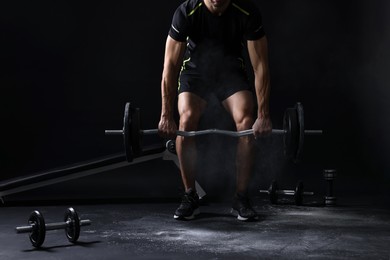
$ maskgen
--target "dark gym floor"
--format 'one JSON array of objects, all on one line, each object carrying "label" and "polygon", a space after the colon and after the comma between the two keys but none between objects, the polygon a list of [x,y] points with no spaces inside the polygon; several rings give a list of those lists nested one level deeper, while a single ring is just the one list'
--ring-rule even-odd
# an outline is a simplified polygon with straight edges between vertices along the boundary
[{"label": "dark gym floor", "polygon": [[[210,203],[201,207],[202,214],[194,221],[175,221],[171,215],[178,204],[173,202],[157,203],[135,203],[99,204],[59,205],[9,206],[1,208],[0,221],[0,259],[302,259],[306,258],[325,259],[390,259],[390,210],[384,205],[371,206],[369,201],[354,204],[347,200],[341,201],[337,207],[324,207],[315,203],[297,206],[286,200],[279,205],[270,205],[265,198],[259,197],[252,201],[260,215],[260,220],[256,222],[241,222],[231,215],[229,203],[221,202]],[[57,222],[62,220],[64,211],[70,206],[74,207],[82,219],[89,219],[93,222],[91,226],[82,227],[79,242],[71,245],[67,240],[63,230],[48,231],[42,248],[38,250],[32,247],[27,234],[16,234],[14,227],[26,224],[30,212],[38,208],[44,215],[46,222]]]}]

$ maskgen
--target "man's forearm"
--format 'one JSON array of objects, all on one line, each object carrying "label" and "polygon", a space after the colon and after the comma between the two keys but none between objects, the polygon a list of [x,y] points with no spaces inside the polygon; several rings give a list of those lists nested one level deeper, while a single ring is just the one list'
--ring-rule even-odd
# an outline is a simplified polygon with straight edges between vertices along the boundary
[{"label": "man's forearm", "polygon": [[258,106],[257,117],[260,118],[269,117],[269,105],[270,87],[270,83],[268,69],[264,68],[261,68],[261,70],[256,72],[255,70],[255,83],[256,95]]},{"label": "man's forearm", "polygon": [[165,70],[164,69],[161,85],[162,104],[161,117],[164,117],[169,118],[173,117],[173,111],[177,88],[177,76],[176,70],[169,72],[165,72]]}]

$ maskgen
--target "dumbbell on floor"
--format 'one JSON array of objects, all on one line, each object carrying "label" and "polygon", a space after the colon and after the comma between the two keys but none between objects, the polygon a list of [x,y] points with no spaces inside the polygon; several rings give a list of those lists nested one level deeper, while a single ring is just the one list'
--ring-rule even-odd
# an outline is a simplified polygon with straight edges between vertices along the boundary
[{"label": "dumbbell on floor", "polygon": [[297,205],[302,205],[303,203],[303,197],[306,196],[311,196],[315,194],[312,192],[308,192],[304,191],[304,186],[302,181],[299,181],[295,189],[296,190],[279,190],[278,183],[275,181],[273,181],[270,186],[268,190],[260,190],[260,193],[266,193],[269,195],[270,201],[273,204],[277,204],[279,195],[294,196],[296,206]]},{"label": "dumbbell on floor", "polygon": [[83,226],[91,225],[92,222],[89,220],[80,220],[76,211],[72,208],[68,208],[65,213],[64,218],[64,222],[50,223],[46,224],[43,216],[40,212],[36,210],[31,213],[28,222],[28,226],[22,226],[16,227],[16,233],[29,233],[29,237],[31,242],[34,247],[40,247],[44,242],[47,230],[65,229],[65,233],[68,240],[73,243],[77,242],[80,232],[80,227]]},{"label": "dumbbell on floor", "polygon": [[335,206],[336,204],[336,197],[334,194],[334,181],[336,177],[336,170],[334,169],[326,169],[323,171],[324,177],[324,178],[326,181],[327,185],[326,190],[326,194],[324,198],[325,204],[325,206]]}]

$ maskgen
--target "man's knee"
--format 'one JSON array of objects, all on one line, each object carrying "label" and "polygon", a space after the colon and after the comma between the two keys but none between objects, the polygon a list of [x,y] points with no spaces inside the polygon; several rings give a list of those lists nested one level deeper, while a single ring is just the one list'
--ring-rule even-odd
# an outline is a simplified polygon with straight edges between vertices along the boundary
[{"label": "man's knee", "polygon": [[180,125],[179,127],[181,131],[193,131],[197,129],[200,115],[196,112],[193,110],[186,110],[185,112],[181,113],[180,118]]},{"label": "man's knee", "polygon": [[253,116],[248,115],[244,115],[238,119],[235,123],[236,125],[237,131],[242,131],[247,130],[252,128],[254,121]]}]

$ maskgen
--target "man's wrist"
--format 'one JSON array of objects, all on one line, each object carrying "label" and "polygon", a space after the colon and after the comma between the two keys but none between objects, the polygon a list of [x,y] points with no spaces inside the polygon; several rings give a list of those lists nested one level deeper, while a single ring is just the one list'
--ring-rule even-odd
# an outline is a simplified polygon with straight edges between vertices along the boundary
[{"label": "man's wrist", "polygon": [[164,112],[161,114],[161,118],[164,119],[173,119],[173,114],[169,112]]},{"label": "man's wrist", "polygon": [[257,119],[264,120],[265,119],[269,119],[270,117],[269,113],[261,112],[259,112],[257,116]]}]

